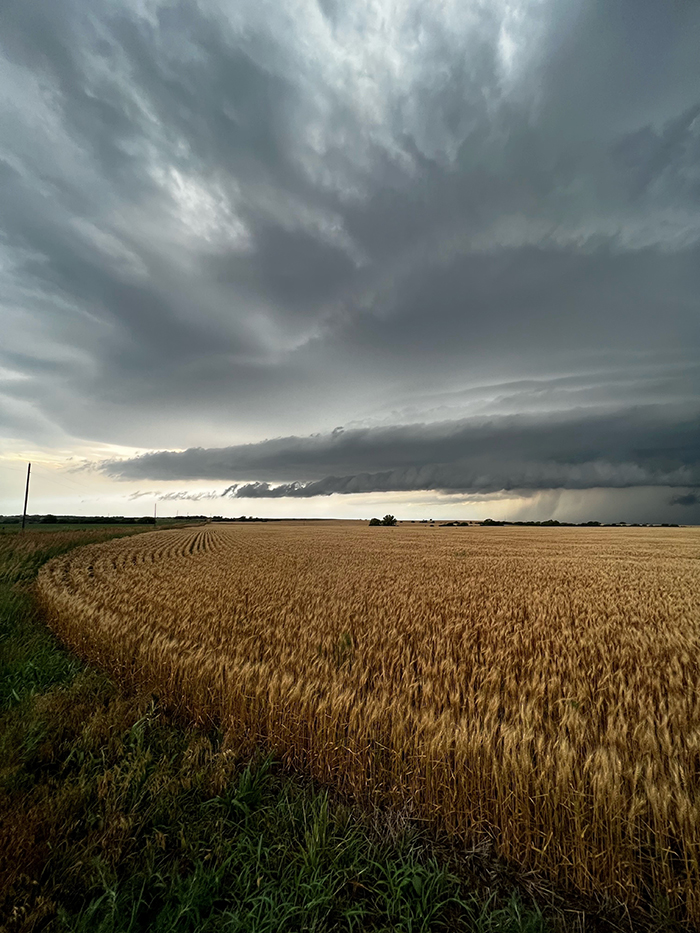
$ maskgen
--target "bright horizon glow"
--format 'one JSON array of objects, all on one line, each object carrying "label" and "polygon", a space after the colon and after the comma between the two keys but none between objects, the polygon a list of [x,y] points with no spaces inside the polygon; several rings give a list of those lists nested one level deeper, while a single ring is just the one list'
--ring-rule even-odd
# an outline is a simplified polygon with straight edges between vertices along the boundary
[{"label": "bright horizon glow", "polygon": [[[616,490],[617,504],[611,505],[607,489],[547,491],[524,495],[502,493],[472,496],[412,492],[344,495],[337,494],[309,499],[227,498],[211,484],[187,484],[189,496],[203,495],[200,499],[162,498],[183,492],[183,483],[159,483],[145,491],[142,483],[111,480],[99,473],[65,468],[65,464],[48,456],[32,462],[28,514],[141,517],[153,515],[154,505],[160,518],[189,514],[233,518],[243,515],[265,518],[311,518],[362,520],[393,513],[401,521],[502,520],[511,521],[556,519],[562,521],[584,522],[588,520],[661,523],[666,520],[689,525],[683,507],[677,507],[675,517],[669,518],[662,500],[647,507],[651,490],[635,488]],[[18,458],[1,458],[0,466],[0,515],[21,515],[26,477],[26,463]],[[636,517],[644,504],[646,517]]]}]

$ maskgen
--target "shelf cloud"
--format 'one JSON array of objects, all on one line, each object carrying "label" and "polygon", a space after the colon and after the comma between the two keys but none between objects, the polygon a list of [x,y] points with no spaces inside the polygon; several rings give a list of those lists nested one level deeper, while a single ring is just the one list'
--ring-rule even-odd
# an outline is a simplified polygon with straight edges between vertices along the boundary
[{"label": "shelf cloud", "polygon": [[[649,406],[609,412],[571,411],[542,417],[520,415],[356,429],[338,428],[329,433],[306,437],[285,437],[247,445],[216,449],[193,448],[182,452],[162,451],[127,460],[106,462],[101,469],[112,476],[134,480],[236,480],[221,494],[234,498],[306,498],[334,494],[428,490],[447,492],[495,492],[504,490],[654,486],[683,487],[700,486],[700,411],[662,406]],[[252,483],[239,481],[254,476]]]}]

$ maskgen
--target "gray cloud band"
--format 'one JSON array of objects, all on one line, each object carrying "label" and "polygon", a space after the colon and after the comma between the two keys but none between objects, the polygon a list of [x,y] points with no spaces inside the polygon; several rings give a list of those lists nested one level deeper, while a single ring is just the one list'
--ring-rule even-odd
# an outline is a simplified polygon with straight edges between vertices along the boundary
[{"label": "gray cloud band", "polygon": [[[320,481],[305,484],[297,482],[273,486],[265,482],[248,483],[228,488],[228,498],[307,498],[335,494],[417,491],[436,491],[448,493],[498,492],[503,490],[552,489],[625,488],[632,486],[686,486],[700,484],[700,471],[677,470],[671,473],[654,473],[640,469],[636,464],[623,464],[615,465],[602,461],[567,467],[557,464],[522,464],[500,473],[478,473],[468,466],[431,464],[421,468],[341,477],[327,477]],[[694,504],[697,498],[691,494],[673,498],[673,504]]]},{"label": "gray cloud band", "polygon": [[693,487],[700,484],[700,417],[697,412],[664,406],[647,406],[614,412],[561,413],[544,418],[517,416],[335,431],[310,437],[290,437],[219,449],[194,448],[183,452],[160,452],[124,461],[110,461],[101,465],[105,474],[126,479],[187,480],[218,479],[235,480],[222,495],[237,498],[307,498],[324,495],[419,490],[486,492],[514,489],[581,489],[597,487],[620,488],[639,486]]}]

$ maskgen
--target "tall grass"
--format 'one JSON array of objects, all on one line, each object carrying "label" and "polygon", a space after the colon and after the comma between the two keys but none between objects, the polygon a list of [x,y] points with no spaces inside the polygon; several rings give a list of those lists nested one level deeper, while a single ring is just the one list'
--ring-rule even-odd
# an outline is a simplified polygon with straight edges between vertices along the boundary
[{"label": "tall grass", "polygon": [[473,843],[492,838],[501,854],[526,869],[544,870],[555,883],[637,904],[657,895],[700,922],[700,536],[696,529],[372,529],[341,525],[307,526],[276,524],[164,532],[97,546],[55,560],[40,572],[39,589],[56,631],[82,656],[129,682],[145,685],[202,722],[219,722],[232,733],[264,741],[289,763],[366,801],[400,805]]},{"label": "tall grass", "polygon": [[543,933],[549,927],[529,896],[519,897],[498,865],[476,855],[467,866],[430,840],[420,825],[394,813],[372,819],[284,772],[276,761],[223,742],[220,731],[177,726],[163,705],[146,692],[125,691],[63,650],[38,616],[28,586],[37,560],[96,537],[41,534],[0,541],[0,929],[5,933],[140,933],[177,930],[210,933],[355,930],[468,930],[472,933]]}]

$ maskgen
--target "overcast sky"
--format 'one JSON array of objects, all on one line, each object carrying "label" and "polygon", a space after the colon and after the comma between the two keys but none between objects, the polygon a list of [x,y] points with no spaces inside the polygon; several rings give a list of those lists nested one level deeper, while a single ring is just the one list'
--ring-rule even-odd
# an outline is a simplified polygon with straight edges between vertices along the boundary
[{"label": "overcast sky", "polygon": [[35,463],[30,511],[133,514],[202,511],[212,514],[541,518],[700,522],[700,5],[690,0],[514,0],[419,2],[412,0],[187,0],[179,3],[144,0],[5,0],[0,21],[0,513],[20,511],[26,460]]}]

